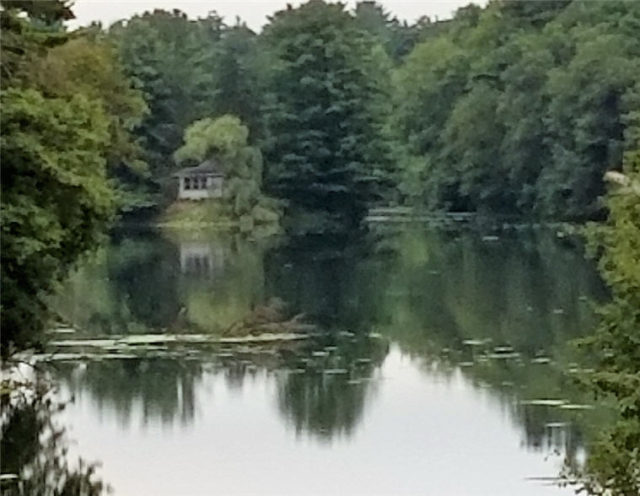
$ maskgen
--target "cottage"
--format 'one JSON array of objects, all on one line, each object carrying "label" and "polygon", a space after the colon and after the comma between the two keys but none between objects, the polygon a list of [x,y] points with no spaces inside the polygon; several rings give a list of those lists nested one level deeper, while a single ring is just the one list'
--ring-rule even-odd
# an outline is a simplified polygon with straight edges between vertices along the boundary
[{"label": "cottage", "polygon": [[224,175],[220,168],[215,160],[209,159],[197,166],[185,168],[177,172],[174,177],[178,178],[179,184],[178,195],[178,200],[198,200],[212,198],[219,198],[222,196],[224,183]]}]

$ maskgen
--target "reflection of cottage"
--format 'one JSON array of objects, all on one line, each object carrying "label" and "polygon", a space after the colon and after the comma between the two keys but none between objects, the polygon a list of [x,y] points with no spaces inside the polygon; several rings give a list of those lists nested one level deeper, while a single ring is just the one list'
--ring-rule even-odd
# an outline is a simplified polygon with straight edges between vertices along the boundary
[{"label": "reflection of cottage", "polygon": [[195,241],[193,242],[181,242],[179,246],[180,254],[180,264],[182,273],[190,275],[208,275],[212,276],[222,271],[225,259],[223,247],[216,244]]},{"label": "reflection of cottage", "polygon": [[197,200],[211,198],[219,198],[222,196],[224,181],[224,175],[218,165],[214,160],[210,159],[195,167],[191,167],[180,170],[173,176],[178,178],[179,184],[178,199],[183,200]]}]

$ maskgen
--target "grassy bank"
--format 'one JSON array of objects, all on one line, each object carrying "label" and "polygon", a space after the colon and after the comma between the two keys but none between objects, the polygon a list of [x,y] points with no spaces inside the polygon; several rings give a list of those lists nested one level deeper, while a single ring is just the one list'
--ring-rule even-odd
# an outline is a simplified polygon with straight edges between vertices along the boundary
[{"label": "grassy bank", "polygon": [[262,230],[266,229],[275,232],[279,231],[279,223],[280,215],[273,211],[257,206],[252,209],[251,213],[239,217],[234,215],[230,207],[219,200],[212,199],[201,201],[175,201],[160,217],[157,223],[158,227],[181,230],[198,230],[205,229],[210,230],[250,232],[257,229]]}]

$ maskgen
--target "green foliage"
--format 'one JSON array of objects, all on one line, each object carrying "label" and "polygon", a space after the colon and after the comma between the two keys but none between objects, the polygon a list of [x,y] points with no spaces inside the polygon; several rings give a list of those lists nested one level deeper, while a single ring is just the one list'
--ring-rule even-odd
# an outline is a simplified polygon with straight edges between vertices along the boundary
[{"label": "green foliage", "polygon": [[591,216],[600,208],[596,200],[604,191],[602,177],[605,171],[619,164],[622,158],[624,127],[622,121],[623,111],[621,100],[624,94],[631,89],[640,73],[640,42],[620,34],[602,33],[602,28],[597,27],[580,35],[586,37],[576,45],[576,52],[567,67],[554,69],[550,72],[547,87],[550,98],[546,120],[550,134],[551,165],[545,169],[540,178],[541,208],[555,216],[563,214],[573,217]]},{"label": "green foliage", "polygon": [[107,156],[120,153],[119,145],[127,142],[127,119],[133,119],[141,109],[134,95],[126,93],[128,86],[114,62],[94,45],[89,48],[81,38],[68,42],[69,37],[61,31],[61,21],[72,15],[65,2],[16,2],[2,2],[2,67],[3,85],[1,95],[2,113],[0,117],[2,162],[2,354],[8,353],[12,346],[21,347],[36,343],[47,319],[46,297],[82,253],[93,247],[113,214],[113,191],[107,176]]},{"label": "green foliage", "polygon": [[267,116],[269,136],[266,146],[267,168],[265,177],[269,190],[291,202],[294,207],[313,210],[322,210],[346,220],[356,219],[361,215],[365,201],[379,198],[380,187],[389,179],[390,149],[384,128],[387,111],[384,80],[385,74],[384,51],[377,50],[374,41],[360,29],[341,4],[328,4],[320,0],[313,0],[296,9],[290,9],[276,13],[263,34],[264,43],[275,59],[270,85],[272,94]]},{"label": "green foliage", "polygon": [[478,209],[486,208],[498,212],[508,193],[507,186],[507,176],[496,159],[500,147],[503,130],[501,125],[497,123],[491,127],[486,125],[487,120],[495,122],[499,95],[496,89],[486,84],[478,84],[473,89],[457,100],[442,134],[445,145],[442,151],[442,157],[445,163],[452,167],[451,171],[457,183],[458,201],[463,205]]},{"label": "green foliage", "polygon": [[205,115],[215,92],[211,67],[212,51],[207,52],[209,37],[220,31],[219,20],[214,19],[216,24],[207,23],[212,32],[206,32],[197,22],[188,20],[185,14],[176,10],[172,12],[158,10],[128,19],[127,23],[116,23],[109,30],[109,35],[116,45],[126,72],[143,95],[149,110],[138,131],[146,151],[146,157],[156,184],[169,173],[172,165],[170,158],[172,153],[180,144],[184,130],[189,123]]},{"label": "green foliage", "polygon": [[[405,172],[400,186],[402,192],[414,200],[432,207],[454,199],[446,191],[455,185],[455,178],[448,174],[447,167],[437,159],[441,146],[441,131],[445,126],[456,100],[462,93],[465,88],[467,59],[463,51],[450,40],[443,37],[420,45],[408,56],[405,63],[395,74],[395,84],[397,95],[395,118],[399,132],[406,144],[408,154],[415,159],[405,162]],[[429,165],[425,167],[425,160]]]},{"label": "green foliage", "polygon": [[30,67],[29,81],[45,95],[56,98],[69,98],[76,94],[82,94],[91,100],[99,102],[109,119],[110,145],[107,158],[108,169],[111,177],[116,178],[118,187],[118,205],[120,210],[127,210],[133,207],[148,204],[150,200],[148,191],[144,189],[144,181],[148,174],[147,164],[143,160],[143,149],[134,139],[132,133],[140,123],[147,108],[140,92],[131,88],[131,83],[124,74],[113,47],[103,40],[78,37],[48,51],[46,55],[33,61]]},{"label": "green foliage", "polygon": [[236,116],[226,115],[214,120],[208,118],[194,122],[185,130],[184,145],[176,151],[174,155],[176,162],[181,163],[189,161],[198,163],[207,159],[216,158],[225,174],[224,200],[231,209],[232,216],[239,219],[245,216],[253,217],[256,222],[277,221],[279,216],[273,209],[273,202],[262,196],[261,190],[262,172],[262,157],[259,149],[248,145],[249,130]]},{"label": "green foliage", "polygon": [[239,24],[225,29],[215,47],[216,53],[215,69],[213,69],[215,94],[212,104],[211,114],[217,116],[228,114],[236,115],[247,125],[253,142],[264,133],[263,122],[260,115],[266,83],[263,75],[267,70],[268,59],[260,49],[257,37],[246,25]]},{"label": "green foliage", "polygon": [[[495,0],[485,8],[472,5],[458,10],[453,20],[437,22],[424,17],[412,25],[399,22],[375,2],[362,1],[349,13],[344,5],[315,0],[276,13],[259,36],[239,21],[230,27],[215,13],[194,21],[178,10],[148,12],[112,26],[106,33],[99,28],[66,34],[61,22],[73,17],[67,1],[2,0],[2,98],[8,109],[3,117],[3,209],[9,217],[7,245],[25,243],[30,249],[12,248],[6,256],[14,280],[20,273],[12,257],[34,257],[33,282],[16,281],[8,296],[20,300],[18,287],[26,287],[39,298],[83,250],[89,247],[108,217],[115,188],[115,203],[122,212],[157,206],[177,162],[195,162],[217,155],[227,176],[221,210],[236,223],[273,222],[279,214],[278,202],[263,196],[262,188],[288,203],[300,219],[316,218],[321,226],[341,226],[359,220],[370,203],[403,201],[436,209],[508,213],[577,219],[602,215],[603,173],[617,168],[625,151],[634,150],[640,111],[640,37],[640,6],[637,2],[521,1]],[[13,315],[29,315],[24,300]],[[39,305],[25,329],[35,329]],[[22,207],[39,212],[29,218]],[[53,191],[36,189],[60,183]]]},{"label": "green foliage", "polygon": [[[0,25],[2,32],[2,57],[0,61],[0,73],[2,80],[2,88],[14,85],[25,84],[30,63],[34,57],[46,53],[47,49],[67,41],[69,36],[54,27],[63,19],[68,19],[72,16],[65,2],[54,0],[47,2],[43,2],[23,0],[1,0]],[[34,29],[32,23],[37,21],[41,24],[41,29]],[[20,14],[27,14],[26,18]]]},{"label": "green foliage", "polygon": [[601,434],[590,453],[585,470],[577,470],[581,484],[588,493],[596,495],[631,496],[640,493],[640,185],[640,150],[626,154],[625,171],[632,188],[616,188],[608,195],[609,219],[606,225],[592,228],[593,245],[601,250],[600,267],[602,274],[611,287],[612,301],[599,309],[600,323],[596,333],[584,343],[595,353],[599,360],[596,370],[586,377],[597,393],[615,398],[620,419],[613,428]]},{"label": "green foliage", "polygon": [[110,217],[112,210],[112,192],[107,182],[105,153],[109,142],[108,119],[99,105],[80,95],[67,99],[47,99],[35,90],[8,89],[2,92],[1,139],[2,159],[2,343],[26,344],[33,340],[41,326],[46,309],[43,298],[81,253],[92,247]]},{"label": "green foliage", "polygon": [[486,9],[472,8],[461,9],[445,28],[416,46],[395,74],[397,128],[407,146],[402,190],[412,202],[438,208],[542,215],[547,217],[577,219],[592,218],[603,210],[598,198],[604,191],[602,178],[605,171],[616,168],[622,159],[626,115],[639,107],[632,97],[640,68],[640,44],[636,33],[640,22],[640,6],[634,2],[520,2],[504,0],[490,3]]},{"label": "green foliage", "polygon": [[64,20],[69,20],[75,17],[71,9],[72,2],[69,0],[51,0],[44,2],[37,0],[2,0],[0,3],[4,9],[25,12],[31,20],[48,25],[54,25],[59,23]]},{"label": "green foliage", "polygon": [[116,45],[127,74],[142,93],[149,110],[136,131],[141,140],[149,168],[149,176],[144,184],[149,191],[156,192],[153,201],[157,204],[162,203],[161,193],[174,167],[172,154],[181,144],[185,129],[194,121],[205,118],[214,118],[230,113],[238,116],[248,125],[255,136],[261,133],[260,107],[262,99],[260,68],[264,60],[257,49],[255,34],[243,25],[228,27],[214,12],[205,18],[190,21],[184,13],[177,10],[171,12],[156,10],[113,25],[107,33]]},{"label": "green foliage", "polygon": [[[246,148],[249,134],[247,127],[242,124],[239,118],[229,115],[214,120],[209,118],[194,122],[186,129],[184,137],[184,145],[174,153],[174,157],[178,163],[190,160],[200,162],[214,155],[223,154],[227,158],[239,159],[239,163],[233,163],[241,170],[235,171],[237,175],[245,175],[249,172],[244,168],[248,153],[252,151]],[[223,164],[227,170],[231,165]],[[261,171],[258,170],[256,175],[259,176]],[[232,169],[224,172],[234,172]]]},{"label": "green foliage", "polygon": [[387,53],[394,61],[398,61],[405,56],[419,39],[421,25],[418,23],[413,26],[409,26],[406,22],[402,23],[396,18],[391,16],[382,6],[374,1],[362,1],[357,3],[354,12],[355,21],[357,26],[371,35],[384,47]]}]

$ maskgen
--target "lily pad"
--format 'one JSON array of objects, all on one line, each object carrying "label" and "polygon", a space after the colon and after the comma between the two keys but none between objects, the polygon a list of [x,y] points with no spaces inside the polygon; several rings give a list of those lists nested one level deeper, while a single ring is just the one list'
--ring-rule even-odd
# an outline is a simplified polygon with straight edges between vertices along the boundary
[{"label": "lily pad", "polygon": [[372,359],[368,358],[357,358],[356,361],[356,363],[363,364],[371,363],[372,361]]},{"label": "lily pad", "polygon": [[482,346],[486,344],[491,340],[487,339],[469,339],[463,341],[463,344],[470,346]]},{"label": "lily pad", "polygon": [[581,404],[565,404],[560,406],[561,409],[570,410],[591,410],[595,408],[593,405]]},{"label": "lily pad", "polygon": [[337,334],[342,337],[353,337],[356,335],[352,332],[348,331],[341,331]]},{"label": "lily pad", "polygon": [[57,347],[88,347],[105,348],[115,346],[117,340],[113,339],[73,339],[71,340],[67,340],[53,341],[49,343],[50,346]]},{"label": "lily pad", "polygon": [[488,358],[493,359],[511,359],[520,358],[520,353],[514,352],[510,352],[512,353],[494,353],[487,355]]},{"label": "lily pad", "polygon": [[563,428],[569,425],[565,422],[550,422],[545,424],[545,427],[550,428]]},{"label": "lily pad", "polygon": [[73,334],[77,332],[76,329],[69,327],[58,327],[60,328],[55,328],[48,331],[49,333],[54,334]]},{"label": "lily pad", "polygon": [[531,363],[536,364],[546,364],[551,362],[551,359],[548,357],[536,357],[531,360]]},{"label": "lily pad", "polygon": [[514,351],[513,347],[509,346],[498,346],[494,348],[494,352],[497,353],[510,353]]},{"label": "lily pad", "polygon": [[535,399],[533,400],[525,400],[520,402],[521,405],[542,406],[556,407],[560,407],[563,405],[567,404],[567,400],[555,399]]}]

